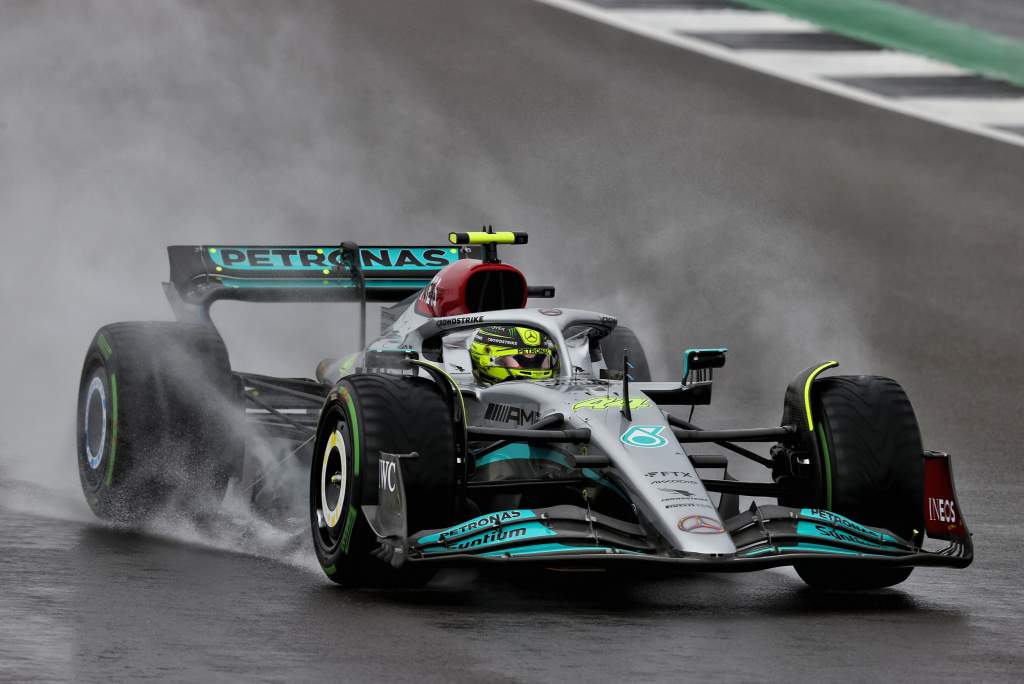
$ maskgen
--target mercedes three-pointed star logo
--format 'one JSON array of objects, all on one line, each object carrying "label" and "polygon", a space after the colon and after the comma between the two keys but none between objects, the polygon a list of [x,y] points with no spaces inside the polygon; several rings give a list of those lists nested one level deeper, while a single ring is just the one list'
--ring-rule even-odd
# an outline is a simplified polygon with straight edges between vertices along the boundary
[{"label": "mercedes three-pointed star logo", "polygon": [[682,518],[678,523],[678,528],[685,532],[697,534],[719,534],[725,531],[718,521],[710,517],[699,515],[693,515]]}]

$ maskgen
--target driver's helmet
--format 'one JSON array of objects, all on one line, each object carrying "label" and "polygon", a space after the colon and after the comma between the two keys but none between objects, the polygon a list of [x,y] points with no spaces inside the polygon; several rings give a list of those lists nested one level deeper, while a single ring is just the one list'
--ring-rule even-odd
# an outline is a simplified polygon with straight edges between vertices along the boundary
[{"label": "driver's helmet", "polygon": [[558,356],[555,344],[548,335],[532,328],[515,326],[491,326],[478,329],[470,346],[470,354],[474,376],[479,383],[489,384],[512,380],[543,380],[556,378],[558,369]]}]

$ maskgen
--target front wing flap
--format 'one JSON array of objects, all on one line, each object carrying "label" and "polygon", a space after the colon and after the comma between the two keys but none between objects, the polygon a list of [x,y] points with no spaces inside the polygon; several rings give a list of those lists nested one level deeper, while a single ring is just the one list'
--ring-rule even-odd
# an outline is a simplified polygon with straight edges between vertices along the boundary
[{"label": "front wing flap", "polygon": [[508,557],[516,555],[520,549],[533,547],[539,543],[546,544],[571,545],[587,551],[638,553],[654,553],[656,549],[640,526],[598,514],[576,506],[564,505],[537,510],[515,509],[483,515],[442,531],[430,532],[415,536],[409,548],[410,558],[440,558],[468,553],[480,554],[486,557]]},{"label": "front wing flap", "polygon": [[972,558],[969,547],[955,544],[941,552],[928,552],[886,530],[866,526],[829,511],[772,506],[755,507],[728,520],[724,533],[731,534],[737,546],[737,554],[721,555],[690,554],[657,548],[656,543],[644,538],[641,527],[598,515],[573,506],[560,506],[547,509],[516,509],[484,515],[448,529],[415,534],[407,546],[409,562],[461,565],[497,561],[538,561],[546,564],[583,561],[587,564],[676,564],[693,570],[744,571],[791,564],[804,560],[838,560],[909,566],[920,565],[966,566]]}]

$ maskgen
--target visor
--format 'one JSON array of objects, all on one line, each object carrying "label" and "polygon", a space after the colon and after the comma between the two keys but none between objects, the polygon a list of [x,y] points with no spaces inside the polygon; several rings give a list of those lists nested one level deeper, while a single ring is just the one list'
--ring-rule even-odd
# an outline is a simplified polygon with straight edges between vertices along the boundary
[{"label": "visor", "polygon": [[552,366],[552,361],[551,350],[545,349],[532,350],[528,353],[524,353],[500,356],[493,359],[494,365],[507,368],[518,368],[540,370],[550,369]]}]

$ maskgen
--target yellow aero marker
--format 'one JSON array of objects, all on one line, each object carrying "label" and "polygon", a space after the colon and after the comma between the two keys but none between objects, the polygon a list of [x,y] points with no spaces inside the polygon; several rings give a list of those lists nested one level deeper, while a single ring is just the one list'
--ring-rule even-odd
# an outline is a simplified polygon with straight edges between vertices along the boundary
[{"label": "yellow aero marker", "polygon": [[470,232],[453,232],[449,234],[449,240],[451,244],[462,245],[486,245],[509,244],[526,244],[528,241],[528,234],[524,232],[502,231],[491,232],[477,231]]},{"label": "yellow aero marker", "polygon": [[804,405],[807,418],[808,430],[813,433],[814,429],[813,423],[812,412],[810,402],[810,391],[812,383],[816,377],[826,370],[830,368],[839,366],[839,362],[834,360],[830,360],[815,368],[808,376],[805,382],[804,389]]}]

